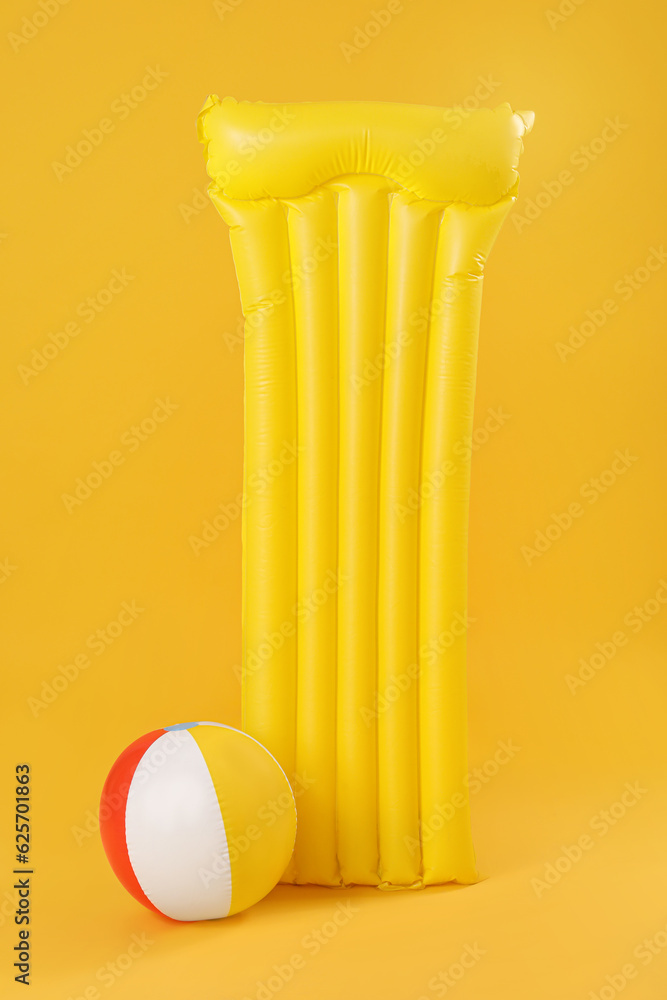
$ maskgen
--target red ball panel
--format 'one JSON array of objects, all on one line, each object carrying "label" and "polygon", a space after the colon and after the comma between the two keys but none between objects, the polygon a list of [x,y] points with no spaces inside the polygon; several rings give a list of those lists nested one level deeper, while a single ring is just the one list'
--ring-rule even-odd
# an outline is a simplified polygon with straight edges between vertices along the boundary
[{"label": "red ball panel", "polygon": [[121,754],[113,765],[105,782],[100,803],[100,832],[105,852],[113,871],[127,891],[142,904],[158,913],[161,913],[146,896],[138,881],[131,864],[126,843],[125,820],[127,798],[131,782],[139,762],[149,747],[166,732],[163,728],[149,733],[136,740]]}]

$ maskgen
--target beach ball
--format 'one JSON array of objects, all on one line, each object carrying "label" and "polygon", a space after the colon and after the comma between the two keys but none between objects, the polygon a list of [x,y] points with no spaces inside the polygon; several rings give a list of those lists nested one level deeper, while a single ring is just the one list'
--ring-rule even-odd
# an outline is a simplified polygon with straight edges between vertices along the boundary
[{"label": "beach ball", "polygon": [[105,783],[100,804],[100,828],[103,845],[111,867],[124,887],[145,906],[178,921],[188,921],[220,918],[242,911],[264,897],[278,882],[292,855],[296,831],[296,807],[288,779],[276,760],[259,742],[237,729],[214,722],[194,722],[157,729],[133,742],[116,760]]}]

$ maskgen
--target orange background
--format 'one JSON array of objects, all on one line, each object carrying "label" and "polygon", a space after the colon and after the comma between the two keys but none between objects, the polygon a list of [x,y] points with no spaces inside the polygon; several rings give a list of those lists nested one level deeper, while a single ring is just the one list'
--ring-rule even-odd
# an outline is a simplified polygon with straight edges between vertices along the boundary
[{"label": "orange background", "polygon": [[[6,279],[1,379],[3,500],[0,568],[4,662],[0,977],[4,995],[21,995],[13,976],[13,771],[26,760],[33,772],[33,997],[196,997],[201,1000],[284,998],[479,998],[524,1000],[626,996],[654,1000],[667,980],[667,916],[664,907],[666,585],[665,507],[664,240],[664,15],[660,5],[596,1],[528,2],[445,5],[432,0],[405,0],[365,48],[359,31],[385,3],[345,0],[325,7],[305,0],[86,4],[10,0],[2,11],[3,183],[0,248]],[[253,909],[226,922],[181,926],[144,910],[115,882],[91,821],[108,767],[127,743],[155,727],[198,718],[239,723],[240,518],[196,556],[190,538],[241,490],[242,372],[239,295],[225,226],[203,196],[207,181],[195,130],[196,114],[210,91],[256,101],[376,100],[473,107],[481,77],[494,92],[481,103],[534,109],[537,117],[521,160],[521,194],[488,263],[482,322],[476,425],[482,429],[492,407],[510,415],[474,453],[471,516],[469,672],[471,765],[483,773],[471,803],[478,861],[489,879],[473,887],[407,893],[280,887]],[[103,647],[93,637],[134,600],[140,611]],[[109,474],[80,504],[63,501],[96,466]],[[86,129],[99,143],[69,169],[58,167]],[[152,942],[123,971],[114,965],[135,934]],[[49,704],[47,686],[70,665],[70,678]],[[500,740],[519,748],[505,764],[492,763]],[[577,502],[582,513],[569,524],[564,512]],[[285,970],[294,954],[303,958],[290,978]]]}]

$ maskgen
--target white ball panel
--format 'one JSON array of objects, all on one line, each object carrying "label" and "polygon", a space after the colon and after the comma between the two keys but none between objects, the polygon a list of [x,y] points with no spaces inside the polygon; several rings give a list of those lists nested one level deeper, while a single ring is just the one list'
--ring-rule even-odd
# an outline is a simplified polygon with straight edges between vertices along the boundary
[{"label": "white ball panel", "polygon": [[126,836],[130,861],[144,893],[160,911],[175,919],[186,921],[224,917],[229,912],[232,892],[228,845],[222,814],[208,768],[199,747],[188,730],[166,732],[149,747],[135,771],[128,794],[126,813]]}]

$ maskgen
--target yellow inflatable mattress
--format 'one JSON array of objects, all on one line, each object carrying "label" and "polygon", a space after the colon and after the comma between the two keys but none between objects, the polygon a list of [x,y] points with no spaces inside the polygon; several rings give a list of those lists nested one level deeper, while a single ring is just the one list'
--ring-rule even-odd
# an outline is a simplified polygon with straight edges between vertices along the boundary
[{"label": "yellow inflatable mattress", "polygon": [[354,883],[393,888],[478,880],[468,805],[466,729],[467,541],[470,453],[475,377],[483,271],[487,256],[518,191],[517,162],[533,116],[504,106],[472,111],[379,103],[264,104],[209,97],[198,119],[213,202],[228,225],[245,319],[245,425],[243,547],[243,727],[279,760],[293,785],[298,811],[297,847],[283,881],[334,886]]}]

